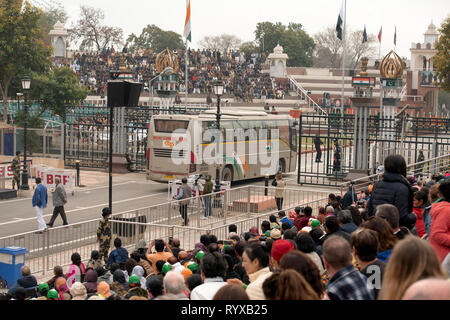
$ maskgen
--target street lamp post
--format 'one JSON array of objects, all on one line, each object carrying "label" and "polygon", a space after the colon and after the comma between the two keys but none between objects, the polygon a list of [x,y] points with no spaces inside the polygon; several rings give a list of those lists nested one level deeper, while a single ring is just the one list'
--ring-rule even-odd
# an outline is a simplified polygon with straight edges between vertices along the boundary
[{"label": "street lamp post", "polygon": [[27,94],[30,88],[31,84],[31,79],[27,76],[26,76],[20,81],[22,82],[22,86],[24,93],[24,148],[24,163],[22,177],[22,182],[20,188],[22,190],[30,190],[28,183],[27,157],[27,129],[28,113]]},{"label": "street lamp post", "polygon": [[220,99],[223,94],[224,89],[223,84],[221,80],[219,80],[215,83],[214,87],[214,91],[217,97],[217,107],[216,118],[218,134],[216,141],[216,175],[215,188],[214,192],[220,192],[220,160],[219,156],[220,150],[220,139],[221,133],[220,120],[221,116],[220,111]]}]

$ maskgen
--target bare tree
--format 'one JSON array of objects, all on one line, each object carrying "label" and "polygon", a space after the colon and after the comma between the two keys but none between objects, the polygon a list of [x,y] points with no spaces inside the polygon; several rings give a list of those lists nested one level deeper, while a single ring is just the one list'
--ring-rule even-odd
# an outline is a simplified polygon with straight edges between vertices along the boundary
[{"label": "bare tree", "polygon": [[200,46],[206,49],[213,50],[219,50],[225,52],[231,49],[238,49],[240,46],[242,41],[234,35],[224,34],[218,36],[205,36],[199,43]]},{"label": "bare tree", "polygon": [[[333,27],[328,27],[325,31],[317,33],[314,38],[316,45],[314,56],[314,65],[318,67],[341,68],[343,45],[343,41],[337,38],[335,28]],[[348,31],[346,41],[346,47],[345,51],[346,55],[345,67],[355,69],[358,65],[359,59],[364,56],[370,56],[376,53],[374,45],[376,43],[376,39],[375,35],[369,34],[367,38],[367,42],[362,43],[363,37],[363,30],[359,31]]]},{"label": "bare tree", "polygon": [[80,18],[74,26],[69,30],[70,36],[70,40],[79,45],[80,50],[95,50],[100,51],[114,45],[119,46],[123,45],[123,31],[121,28],[102,25],[102,23],[105,17],[104,12],[100,9],[84,6],[80,6],[81,14]]}]

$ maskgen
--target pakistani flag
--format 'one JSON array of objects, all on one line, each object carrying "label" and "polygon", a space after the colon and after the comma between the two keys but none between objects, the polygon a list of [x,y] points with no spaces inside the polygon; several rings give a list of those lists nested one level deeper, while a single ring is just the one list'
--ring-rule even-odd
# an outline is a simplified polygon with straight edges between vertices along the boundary
[{"label": "pakistani flag", "polygon": [[363,43],[367,42],[367,37],[366,26],[364,26],[363,36],[362,43],[365,44]]},{"label": "pakistani flag", "polygon": [[344,20],[344,16],[343,3],[342,3],[340,12],[338,18],[337,24],[336,26],[337,36],[341,41],[342,39],[342,32],[343,30],[342,25]]},{"label": "pakistani flag", "polygon": [[191,23],[190,4],[190,0],[187,0],[187,12],[184,29],[184,36],[186,39],[187,40],[191,42]]}]

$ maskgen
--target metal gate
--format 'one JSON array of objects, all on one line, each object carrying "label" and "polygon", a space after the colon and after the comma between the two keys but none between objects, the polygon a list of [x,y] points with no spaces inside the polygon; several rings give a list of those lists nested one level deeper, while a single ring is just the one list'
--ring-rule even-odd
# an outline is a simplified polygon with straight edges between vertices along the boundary
[{"label": "metal gate", "polygon": [[[354,151],[355,121],[353,115],[343,115],[332,114],[323,116],[313,115],[301,115],[299,121],[298,184],[324,185],[333,186],[340,185],[353,167]],[[381,119],[377,116],[369,116],[367,120],[368,144],[368,174],[376,173],[377,168],[382,165],[386,156],[390,154],[401,154],[405,159],[407,164],[416,163],[419,155],[419,151],[423,152],[425,160],[449,153],[450,149],[450,119],[409,117],[401,117],[394,119]],[[319,157],[321,162],[316,162]],[[320,146],[317,140],[320,139]]]},{"label": "metal gate", "polygon": [[[64,131],[64,161],[66,166],[75,167],[75,161],[79,161],[81,167],[98,168],[106,168],[109,154],[109,108],[105,106],[74,106],[70,107],[66,107]],[[128,153],[137,171],[145,171],[147,164],[146,149],[148,132],[151,116],[163,112],[167,112],[175,114],[196,114],[208,108],[200,107],[175,107],[164,110],[159,107],[125,107],[114,109],[114,121],[113,154],[124,154]]]}]

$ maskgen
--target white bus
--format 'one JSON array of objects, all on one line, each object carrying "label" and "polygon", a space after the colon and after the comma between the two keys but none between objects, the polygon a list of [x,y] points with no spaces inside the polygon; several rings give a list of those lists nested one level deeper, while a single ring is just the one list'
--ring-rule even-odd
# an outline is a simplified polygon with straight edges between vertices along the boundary
[{"label": "white bus", "polygon": [[[219,163],[221,180],[230,182],[262,177],[266,174],[273,175],[280,171],[285,173],[295,171],[297,164],[297,135],[294,121],[289,115],[274,115],[261,111],[237,111],[240,109],[223,109],[221,113],[220,126],[222,135],[218,135],[216,116],[215,110],[209,110],[197,115],[156,115],[152,117],[149,128],[147,151],[147,179],[160,182],[166,182],[173,179],[181,179],[195,174],[210,175],[214,181],[216,177],[216,164]],[[219,152],[216,158],[217,138],[220,139]]]}]

